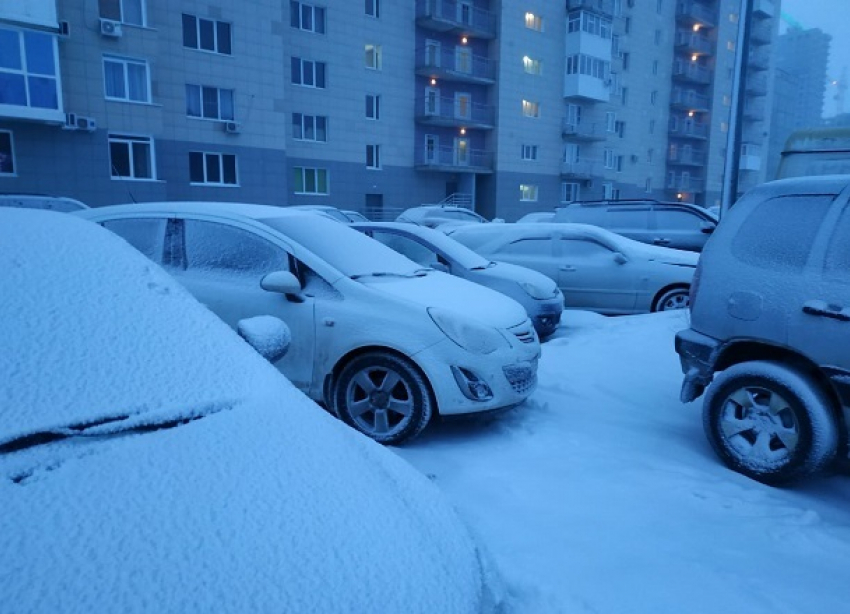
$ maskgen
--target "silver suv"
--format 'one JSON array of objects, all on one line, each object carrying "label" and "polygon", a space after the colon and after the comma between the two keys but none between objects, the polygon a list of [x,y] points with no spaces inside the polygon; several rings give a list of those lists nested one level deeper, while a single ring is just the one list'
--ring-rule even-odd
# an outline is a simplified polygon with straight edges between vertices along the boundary
[{"label": "silver suv", "polygon": [[850,417],[850,189],[850,175],[788,179],[765,184],[747,192],[729,212],[703,251],[691,289],[691,328],[677,333],[676,346],[685,376],[681,393],[682,402],[690,402],[707,390],[703,407],[703,425],[712,447],[729,467],[757,480],[774,485],[820,470],[839,458],[847,461]]}]

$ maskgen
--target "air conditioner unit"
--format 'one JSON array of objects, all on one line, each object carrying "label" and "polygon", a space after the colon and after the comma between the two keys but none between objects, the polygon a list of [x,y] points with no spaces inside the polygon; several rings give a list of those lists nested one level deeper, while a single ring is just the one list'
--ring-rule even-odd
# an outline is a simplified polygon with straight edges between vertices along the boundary
[{"label": "air conditioner unit", "polygon": [[233,121],[224,122],[224,131],[228,133],[235,134],[241,132],[241,124],[237,122]]},{"label": "air conditioner unit", "polygon": [[101,18],[100,21],[100,32],[102,36],[118,38],[123,34],[121,22],[113,20]]},{"label": "air conditioner unit", "polygon": [[95,119],[91,117],[83,116],[76,116],[76,125],[78,129],[83,130],[90,132],[94,132],[97,128]]}]

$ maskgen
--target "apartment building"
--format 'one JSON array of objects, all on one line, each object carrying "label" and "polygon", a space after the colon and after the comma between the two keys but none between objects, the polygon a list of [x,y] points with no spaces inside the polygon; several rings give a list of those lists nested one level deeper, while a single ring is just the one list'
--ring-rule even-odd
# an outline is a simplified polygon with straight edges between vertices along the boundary
[{"label": "apartment building", "polygon": [[[738,0],[416,0],[412,2],[260,0],[248,3],[231,0],[32,0],[25,5],[0,7],[0,80],[7,82],[0,99],[0,191],[54,193],[76,197],[92,205],[158,199],[238,200],[277,204],[329,204],[363,211],[375,218],[390,218],[406,207],[450,198],[491,217],[514,218],[576,199],[638,197],[673,198],[710,205],[718,199],[730,106]],[[752,125],[743,174],[761,177],[758,99],[764,79],[750,78]],[[779,0],[755,0],[762,39],[769,43],[774,33]],[[762,65],[764,58],[754,53],[748,63]]]}]

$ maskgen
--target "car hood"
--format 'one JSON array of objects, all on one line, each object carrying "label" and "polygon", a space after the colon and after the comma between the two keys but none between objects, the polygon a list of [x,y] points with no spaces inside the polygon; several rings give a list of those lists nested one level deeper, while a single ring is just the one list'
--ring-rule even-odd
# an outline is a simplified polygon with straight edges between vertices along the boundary
[{"label": "car hood", "polygon": [[430,271],[425,275],[407,278],[395,277],[371,277],[357,280],[374,290],[408,302],[415,303],[426,308],[433,307],[449,310],[474,319],[481,324],[492,326],[498,328],[509,328],[522,323],[527,319],[526,311],[519,303],[500,293],[472,282],[442,272]]},{"label": "car hood", "polygon": [[474,269],[470,271],[472,278],[477,281],[481,280],[510,281],[520,284],[531,284],[548,293],[553,297],[557,296],[558,290],[557,284],[549,277],[539,272],[522,266],[504,262],[493,262],[494,265],[484,269]]}]

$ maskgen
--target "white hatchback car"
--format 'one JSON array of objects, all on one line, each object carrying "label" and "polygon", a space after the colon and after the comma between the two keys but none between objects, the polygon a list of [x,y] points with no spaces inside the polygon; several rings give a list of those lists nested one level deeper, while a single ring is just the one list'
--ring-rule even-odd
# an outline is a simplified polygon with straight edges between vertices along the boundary
[{"label": "white hatchback car", "polygon": [[[300,389],[335,412],[345,422],[378,441],[395,444],[422,431],[433,414],[464,414],[507,408],[523,402],[535,388],[540,342],[524,309],[514,301],[494,291],[441,272],[426,269],[355,230],[323,216],[268,206],[203,202],[164,202],[103,207],[78,214],[111,229],[169,272],[232,327],[241,319],[260,314],[276,315],[291,327],[293,340],[288,354],[275,364]],[[483,305],[473,316],[467,314],[469,304]]]},{"label": "white hatchback car", "polygon": [[643,244],[595,226],[580,224],[543,222],[539,223],[470,225],[450,230],[448,235],[486,257],[535,269],[556,281],[563,294],[566,308],[593,310],[605,314],[633,314],[684,308],[689,305],[689,289],[699,257],[696,253]]}]

